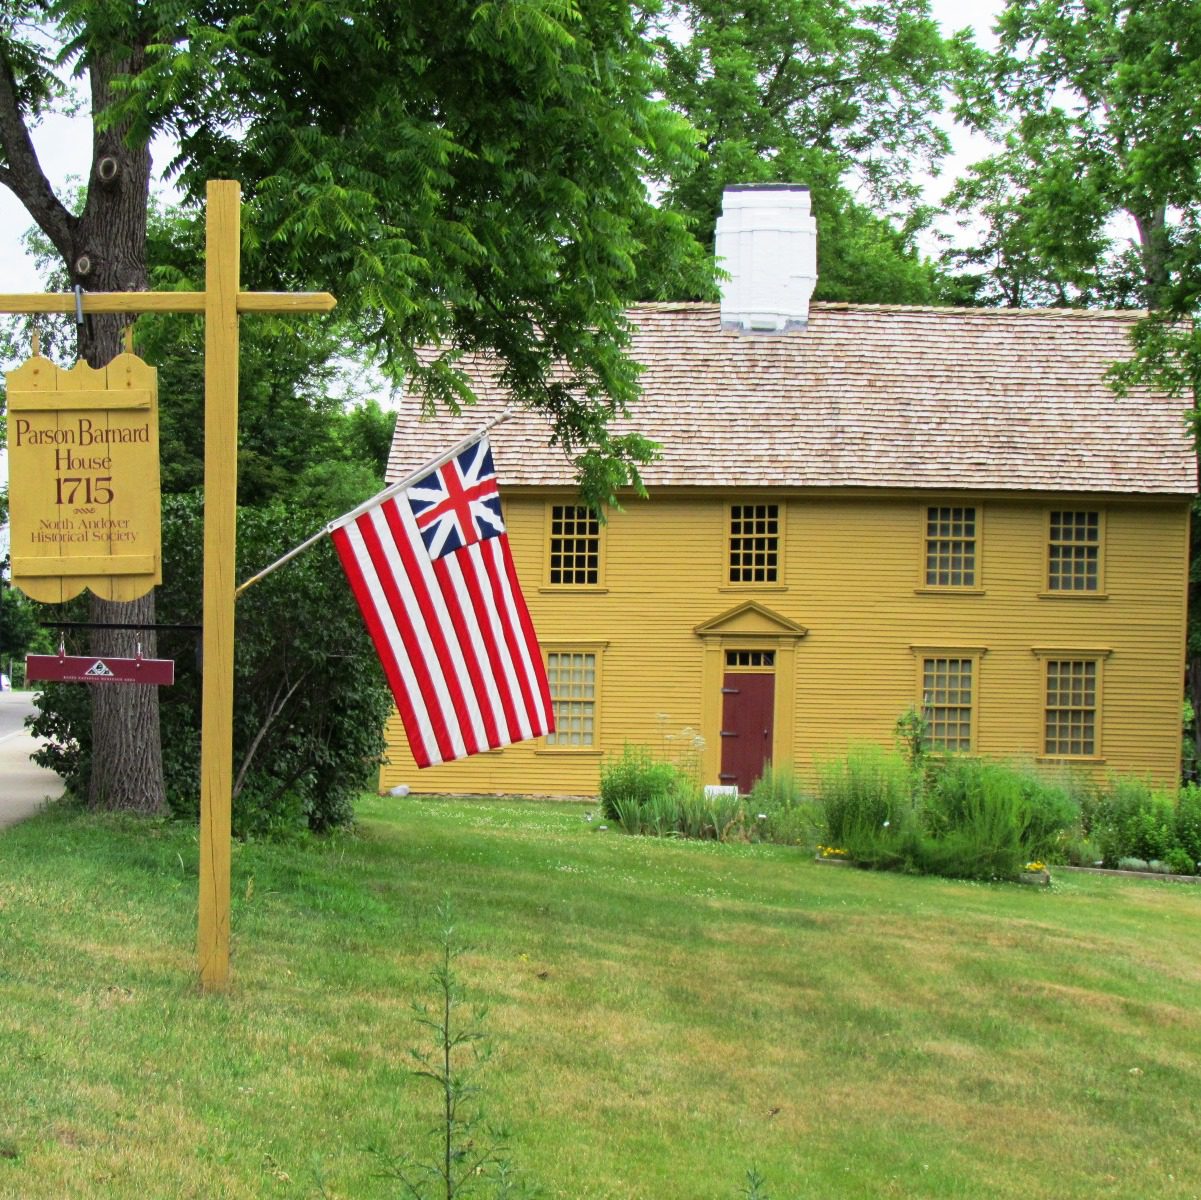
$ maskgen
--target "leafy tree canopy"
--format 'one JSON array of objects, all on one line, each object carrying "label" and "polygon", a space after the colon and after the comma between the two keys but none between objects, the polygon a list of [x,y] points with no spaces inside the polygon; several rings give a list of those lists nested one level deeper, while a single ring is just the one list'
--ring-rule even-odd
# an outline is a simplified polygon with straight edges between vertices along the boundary
[{"label": "leafy tree canopy", "polygon": [[[605,422],[637,393],[637,369],[627,356],[626,304],[638,291],[636,262],[647,245],[664,289],[706,267],[682,220],[652,207],[644,186],[696,151],[688,123],[650,95],[653,57],[631,8],[595,0],[447,0],[439,5],[356,0],[0,0],[0,182],[21,200],[66,267],[69,283],[93,290],[134,290],[148,286],[147,228],[150,138],[162,131],[179,147],[169,171],[188,199],[199,203],[208,178],[239,178],[244,190],[243,281],[248,288],[334,290],[347,343],[370,352],[392,380],[406,375],[430,405],[456,409],[471,397],[455,361],[465,352],[490,353],[517,401],[545,414],[550,438],[580,463],[584,498],[599,506],[631,481],[654,449],[641,437],[610,435]],[[158,754],[157,696],[115,690],[92,697],[98,748],[90,787],[92,803],[148,811],[161,810],[165,797]],[[53,192],[28,134],[34,121],[62,98],[61,71],[75,71],[91,101],[93,135],[84,204],[76,211]],[[96,318],[80,334],[80,354],[97,367],[118,351],[118,319]],[[154,601],[149,596],[119,607],[92,598],[88,615],[97,623],[154,623]],[[243,466],[267,490],[277,482],[276,446],[247,432]],[[130,637],[113,630],[92,640],[96,652],[130,653]],[[417,346],[441,347],[433,362],[418,362]],[[284,412],[284,386],[263,378]]]},{"label": "leafy tree canopy", "polygon": [[[1200,287],[1201,227],[1201,8],[1189,0],[1124,0],[1068,5],[1042,0],[1008,0],[997,26],[999,46],[990,54],[963,38],[957,39],[958,117],[992,138],[1000,148],[971,171],[952,197],[961,209],[982,214],[987,227],[979,245],[956,253],[958,263],[979,269],[984,296],[1008,304],[1070,303],[1138,306],[1175,314],[1195,311]],[[1129,237],[1115,232],[1117,219],[1134,232]]]},{"label": "leafy tree canopy", "polygon": [[[1135,356],[1110,372],[1118,389],[1145,382],[1187,398],[1196,420],[1201,369],[1201,341],[1196,320],[1201,302],[1201,7],[1191,0],[1120,0],[1067,4],[1044,0],[1008,0],[998,22],[999,47],[990,54],[961,37],[956,41],[958,116],[994,140],[999,149],[961,180],[952,198],[962,210],[984,218],[984,232],[977,245],[953,253],[952,261],[975,270],[981,296],[1005,304],[1102,304],[1151,310],[1135,329]],[[1194,522],[1187,671],[1196,747],[1201,750],[1201,550]]]},{"label": "leafy tree canopy", "polygon": [[[636,369],[622,353],[628,337],[623,308],[636,291],[636,263],[643,245],[653,240],[661,289],[699,270],[700,252],[680,221],[651,207],[643,181],[678,165],[694,152],[688,124],[650,94],[651,53],[629,8],[590,0],[450,1],[436,5],[314,0],[7,0],[0,8],[0,117],[29,122],[57,97],[55,70],[68,65],[102,84],[100,126],[121,129],[128,144],[144,145],[157,132],[169,133],[180,149],[170,169],[186,196],[198,201],[209,177],[237,177],[247,193],[245,286],[327,288],[336,292],[356,345],[369,348],[386,374],[414,378],[434,403],[454,409],[471,398],[454,362],[462,351],[492,351],[515,398],[546,413],[553,438],[570,453],[595,445],[635,473],[649,449],[641,440],[610,437],[603,422],[636,395]],[[16,190],[69,264],[79,258],[78,221],[45,196],[15,133],[3,139],[0,180]],[[431,364],[419,363],[414,348],[437,343],[445,352]]]},{"label": "leafy tree canopy", "polygon": [[721,0],[669,0],[658,22],[659,85],[668,102],[702,131],[701,159],[679,159],[663,193],[664,208],[684,215],[711,249],[722,189],[732,183],[801,181],[810,187],[820,230],[818,299],[923,303],[938,300],[945,282],[941,273],[917,254],[914,238],[928,219],[914,176],[935,168],[947,149],[946,135],[936,123],[951,60],[926,0],[888,0],[868,5],[845,1],[814,3],[810,0],[756,0],[732,5]]}]

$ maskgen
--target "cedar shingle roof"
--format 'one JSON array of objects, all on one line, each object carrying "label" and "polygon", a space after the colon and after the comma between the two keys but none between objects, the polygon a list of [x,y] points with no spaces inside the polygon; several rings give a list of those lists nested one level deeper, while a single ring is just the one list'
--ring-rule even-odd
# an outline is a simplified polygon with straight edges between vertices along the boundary
[{"label": "cedar shingle roof", "polygon": [[[616,429],[635,429],[663,446],[663,458],[642,471],[648,486],[735,486],[1035,490],[1179,495],[1196,491],[1196,462],[1184,418],[1186,402],[1142,390],[1118,399],[1103,381],[1107,365],[1130,354],[1128,334],[1138,314],[1073,310],[997,310],[813,304],[807,329],[775,336],[749,336],[721,330],[716,304],[678,303],[635,306],[632,354],[644,367],[641,399]],[[414,400],[402,403],[389,476],[395,479],[442,452],[506,403],[484,360],[464,362],[482,404],[459,418],[418,424]],[[541,418],[524,412],[492,432],[501,485],[571,485],[574,473],[560,450],[546,447],[547,429]]]}]

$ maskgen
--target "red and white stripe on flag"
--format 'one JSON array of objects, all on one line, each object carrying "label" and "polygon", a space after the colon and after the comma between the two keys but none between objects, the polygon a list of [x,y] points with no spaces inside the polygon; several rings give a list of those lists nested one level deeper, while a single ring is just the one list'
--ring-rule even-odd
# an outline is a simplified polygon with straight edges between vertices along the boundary
[{"label": "red and white stripe on flag", "polygon": [[[507,538],[500,521],[494,479],[489,489],[475,480],[482,470],[491,475],[491,456],[483,440],[404,491],[383,495],[377,502],[331,525],[331,536],[390,685],[417,765],[426,767],[554,732],[549,686],[534,630],[517,578]],[[481,489],[489,492],[493,504],[482,511],[491,528],[430,549],[413,508],[417,507],[428,530],[439,499],[449,522],[462,521]]]}]

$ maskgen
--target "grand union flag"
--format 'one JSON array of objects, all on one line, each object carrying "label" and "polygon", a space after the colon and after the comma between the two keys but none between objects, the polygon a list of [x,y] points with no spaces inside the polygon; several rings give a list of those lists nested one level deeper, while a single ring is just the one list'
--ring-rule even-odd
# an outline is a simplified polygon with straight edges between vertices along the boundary
[{"label": "grand union flag", "polygon": [[541,654],[514,568],[503,520],[489,441],[482,438],[402,490],[392,489],[330,525],[330,534],[381,661],[418,766],[425,767],[553,732],[552,706]]}]

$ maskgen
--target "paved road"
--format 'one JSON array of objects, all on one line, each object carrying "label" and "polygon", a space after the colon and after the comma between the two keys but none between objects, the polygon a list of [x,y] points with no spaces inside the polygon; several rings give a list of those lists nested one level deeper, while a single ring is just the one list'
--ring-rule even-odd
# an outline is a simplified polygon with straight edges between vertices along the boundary
[{"label": "paved road", "polygon": [[0,691],[0,829],[36,812],[49,798],[57,798],[64,790],[57,774],[33,764],[28,758],[39,742],[23,728],[25,717],[35,712],[30,693]]}]

